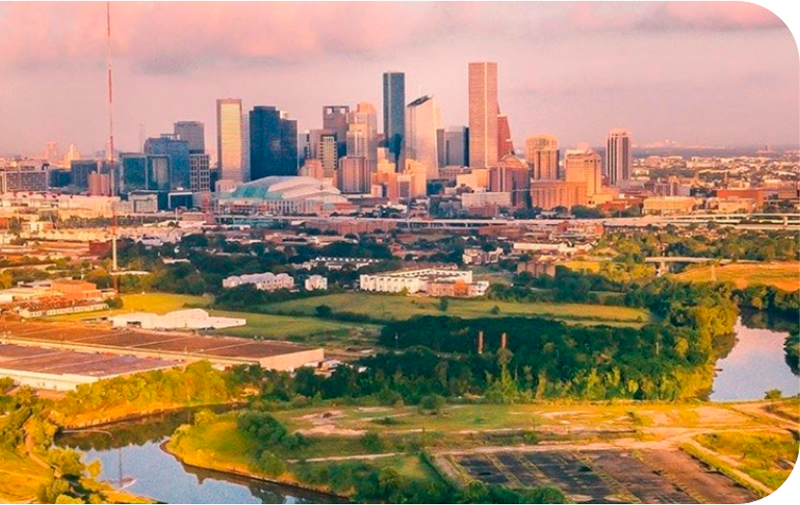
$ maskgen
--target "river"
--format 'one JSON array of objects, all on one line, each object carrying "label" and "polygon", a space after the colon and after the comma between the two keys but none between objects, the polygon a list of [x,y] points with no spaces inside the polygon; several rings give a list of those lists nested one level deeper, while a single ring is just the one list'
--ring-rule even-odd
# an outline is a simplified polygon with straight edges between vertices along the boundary
[{"label": "river", "polygon": [[789,333],[789,329],[796,326],[798,322],[778,321],[766,321],[761,313],[747,317],[746,323],[740,318],[735,325],[736,342],[730,353],[716,364],[717,372],[710,397],[711,401],[762,400],[766,391],[772,389],[780,389],[784,396],[797,395],[800,391],[800,378],[794,375],[785,360],[784,342]]},{"label": "river", "polygon": [[103,468],[100,478],[118,487],[121,481],[125,490],[166,503],[341,503],[333,497],[304,490],[187,466],[159,447],[180,424],[191,421],[192,412],[185,411],[140,420],[120,423],[100,428],[96,431],[61,436],[58,441],[59,445],[81,449],[85,454],[85,461],[100,460]]}]

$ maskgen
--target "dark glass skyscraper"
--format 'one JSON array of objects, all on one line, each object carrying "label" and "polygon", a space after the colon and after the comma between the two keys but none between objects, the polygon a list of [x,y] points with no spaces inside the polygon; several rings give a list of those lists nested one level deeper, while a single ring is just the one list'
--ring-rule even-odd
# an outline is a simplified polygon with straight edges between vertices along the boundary
[{"label": "dark glass skyscraper", "polygon": [[178,139],[187,141],[189,146],[190,154],[205,153],[205,144],[204,123],[197,121],[179,121],[174,123],[174,134],[177,135]]},{"label": "dark glass skyscraper", "polygon": [[[175,134],[163,134],[159,137],[146,139],[144,146],[144,150],[148,157],[165,157],[167,161],[166,167],[157,162],[159,178],[149,178],[149,184],[153,184],[154,180],[158,179],[158,189],[163,190],[189,189],[190,185],[189,144],[186,140],[179,140]],[[164,177],[165,170],[168,175],[168,184]]]},{"label": "dark glass skyscraper", "polygon": [[255,180],[269,176],[284,175],[295,176],[298,172],[297,137],[297,121],[285,118],[277,108],[270,106],[256,106],[250,113],[249,121],[250,131],[250,179]]},{"label": "dark glass skyscraper", "polygon": [[383,100],[384,132],[387,146],[397,162],[401,153],[405,128],[405,75],[401,72],[385,72],[383,75]]}]

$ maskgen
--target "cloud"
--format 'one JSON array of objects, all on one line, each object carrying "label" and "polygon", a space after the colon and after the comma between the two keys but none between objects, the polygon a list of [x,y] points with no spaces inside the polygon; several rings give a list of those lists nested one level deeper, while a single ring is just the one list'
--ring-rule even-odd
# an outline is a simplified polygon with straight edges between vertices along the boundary
[{"label": "cloud", "polygon": [[[781,20],[764,8],[743,2],[589,3],[543,5],[534,3],[425,3],[361,2],[357,3],[313,2],[292,3],[178,2],[112,2],[112,24],[115,61],[126,61],[139,72],[150,74],[188,73],[202,67],[239,67],[293,65],[333,57],[355,61],[389,57],[403,51],[424,51],[427,46],[461,38],[488,40],[531,33],[543,36],[561,31],[574,32],[665,30],[746,30],[785,27]],[[0,52],[0,64],[31,71],[46,68],[78,69],[103,65],[105,55],[105,5],[101,3],[58,3],[9,3],[0,14],[0,31],[4,36]]]}]

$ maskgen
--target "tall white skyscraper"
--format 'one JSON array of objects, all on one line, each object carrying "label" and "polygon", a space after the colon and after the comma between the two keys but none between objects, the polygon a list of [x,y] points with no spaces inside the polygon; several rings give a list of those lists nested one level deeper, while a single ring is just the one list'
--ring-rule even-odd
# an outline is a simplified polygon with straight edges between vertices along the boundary
[{"label": "tall white skyscraper", "polygon": [[486,168],[495,164],[499,161],[498,150],[498,118],[499,114],[498,93],[497,63],[490,62],[469,63],[469,160],[471,168]]},{"label": "tall white skyscraper", "polygon": [[405,124],[406,128],[405,143],[405,158],[415,160],[425,166],[427,180],[432,180],[438,178],[437,130],[439,126],[439,112],[434,97],[425,95],[408,104],[406,108]]},{"label": "tall white skyscraper", "polygon": [[217,99],[217,154],[221,180],[237,182],[245,182],[247,178],[244,172],[243,144],[244,140],[242,114],[242,103],[240,99],[229,99]]},{"label": "tall white skyscraper", "polygon": [[629,131],[622,129],[614,129],[609,132],[607,139],[606,162],[606,172],[610,186],[618,186],[629,180],[631,176],[632,159],[631,134]]}]

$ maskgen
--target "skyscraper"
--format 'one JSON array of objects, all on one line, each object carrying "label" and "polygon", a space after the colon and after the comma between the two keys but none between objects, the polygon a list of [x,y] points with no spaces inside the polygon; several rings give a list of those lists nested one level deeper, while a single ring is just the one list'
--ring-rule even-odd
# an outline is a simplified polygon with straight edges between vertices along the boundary
[{"label": "skyscraper", "polygon": [[204,123],[197,121],[179,121],[174,123],[174,134],[177,135],[178,139],[187,141],[189,146],[190,153],[205,153],[205,142]]},{"label": "skyscraper", "polygon": [[297,162],[297,125],[296,120],[287,119],[284,113],[272,106],[256,106],[250,113],[249,121],[250,141],[250,180],[256,180],[267,176],[284,175],[297,175],[298,171]]},{"label": "skyscraper", "polygon": [[610,186],[618,186],[630,179],[632,162],[631,135],[629,131],[622,129],[615,129],[610,131],[607,138],[606,161],[606,172]]},{"label": "skyscraper", "polygon": [[346,154],[346,136],[348,128],[347,121],[347,116],[350,110],[349,106],[341,105],[329,105],[323,107],[323,129],[332,131],[336,137],[338,148],[338,156],[341,157]]},{"label": "skyscraper", "polygon": [[403,141],[403,137],[405,133],[405,74],[401,72],[385,72],[383,75],[383,95],[384,133],[386,140],[386,144],[394,158],[393,161],[397,163],[402,149]]},{"label": "skyscraper", "polygon": [[347,157],[366,157],[370,170],[373,172],[377,164],[377,151],[378,143],[377,120],[377,111],[373,104],[366,102],[359,102],[357,106],[356,110],[347,113],[347,133],[346,137],[347,149]]},{"label": "skyscraper", "polygon": [[[178,139],[176,135],[172,134],[163,134],[159,137],[149,138],[145,141],[144,148],[145,153],[150,157],[155,156],[162,156],[167,158],[168,162],[168,178],[166,184],[168,190],[185,189],[189,189],[190,183],[189,149],[187,141]],[[163,180],[160,184],[164,184]]]},{"label": "skyscraper", "polygon": [[210,192],[210,162],[209,155],[204,153],[192,153],[190,156],[190,190],[194,193]]},{"label": "skyscraper", "polygon": [[220,179],[237,182],[244,182],[246,178],[243,172],[243,155],[242,104],[240,99],[217,99],[217,153]]},{"label": "skyscraper", "polygon": [[469,162],[469,145],[468,128],[464,126],[451,126],[437,131],[438,139],[438,144],[439,164],[440,168],[450,166],[461,167],[468,166]]},{"label": "skyscraper", "polygon": [[122,172],[121,176],[120,193],[129,193],[133,191],[140,191],[149,189],[147,169],[148,165],[148,156],[140,153],[121,153],[120,158],[120,164]]},{"label": "skyscraper", "polygon": [[333,131],[322,129],[317,129],[309,131],[309,151],[308,156],[321,161],[324,175],[325,178],[332,178],[337,170],[339,157],[336,136]]},{"label": "skyscraper", "polygon": [[512,206],[517,207],[530,207],[530,172],[524,161],[511,154],[507,154],[497,164],[489,169],[489,191],[494,192],[505,192],[509,193]]},{"label": "skyscraper", "polygon": [[558,168],[559,160],[558,140],[554,135],[541,134],[528,137],[525,142],[525,157],[528,164],[532,171],[532,178],[535,180],[555,180],[559,178]]},{"label": "skyscraper", "polygon": [[510,154],[514,154],[513,142],[511,138],[510,126],[507,115],[503,114],[498,114],[498,136],[497,140],[498,150],[498,158],[502,159],[502,157]]},{"label": "skyscraper", "polygon": [[498,137],[498,118],[499,114],[498,99],[497,63],[491,62],[469,63],[469,155],[470,167],[477,168],[486,168],[497,163],[499,158],[497,141]]},{"label": "skyscraper", "polygon": [[438,170],[439,162],[437,148],[438,111],[435,100],[432,96],[425,95],[409,103],[406,109],[405,159],[414,160],[424,165],[427,180],[432,180],[438,178]]},{"label": "skyscraper", "polygon": [[363,157],[352,157],[348,156],[340,159],[340,166],[337,175],[337,187],[342,193],[351,194],[364,194],[370,192],[371,178],[371,174],[367,160]]}]

